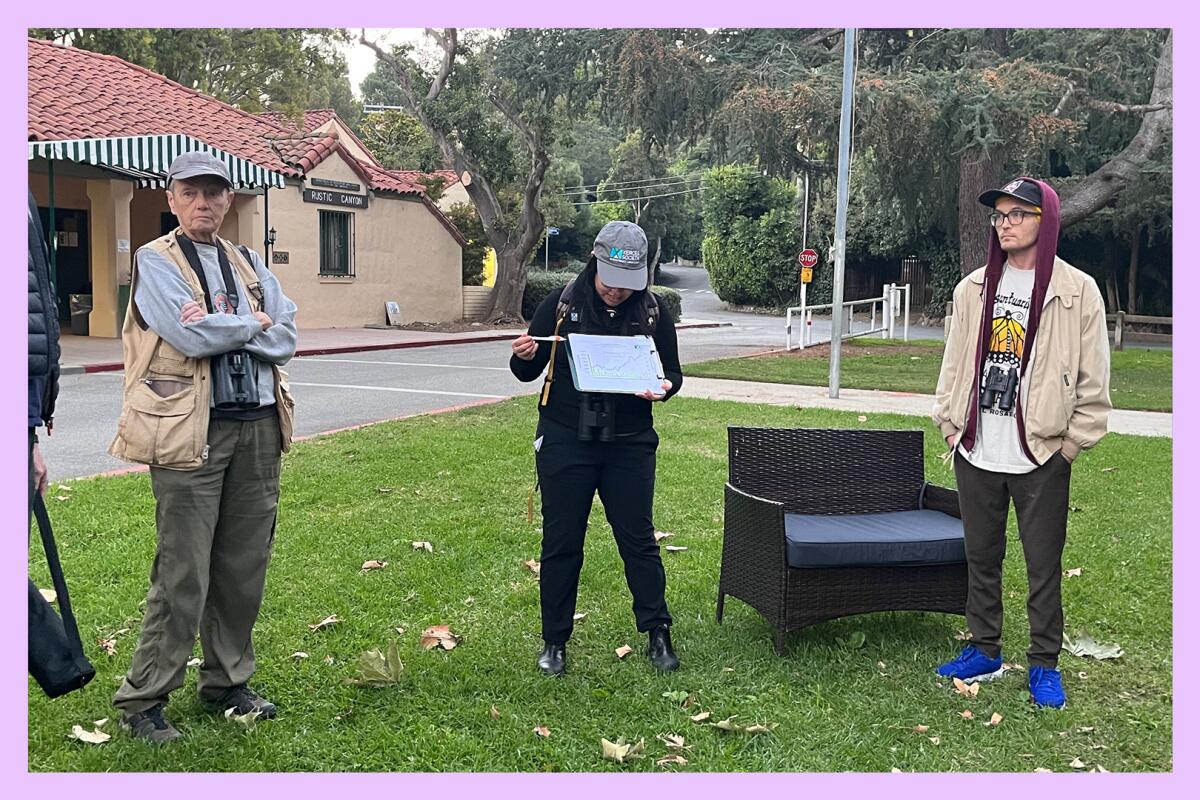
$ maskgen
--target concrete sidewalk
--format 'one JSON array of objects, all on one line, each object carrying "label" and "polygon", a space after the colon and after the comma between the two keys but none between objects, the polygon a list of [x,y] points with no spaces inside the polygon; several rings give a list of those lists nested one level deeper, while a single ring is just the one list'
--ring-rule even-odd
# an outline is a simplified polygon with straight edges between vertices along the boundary
[{"label": "concrete sidewalk", "polygon": [[[933,404],[933,395],[841,388],[837,399],[828,398],[828,387],[740,381],[692,377],[687,377],[685,371],[685,380],[679,395],[688,397],[809,408],[819,408],[850,411],[900,414],[929,418]],[[1109,432],[1143,436],[1172,437],[1172,414],[1167,413],[1121,410],[1113,410],[1109,420]]]},{"label": "concrete sidewalk", "polygon": [[[298,331],[297,356],[308,356],[509,340],[514,339],[525,332],[525,328],[491,329],[481,325],[478,330],[454,333],[397,329],[351,328],[304,329]],[[123,369],[121,339],[75,336],[63,333],[60,338],[62,353],[60,361],[63,375],[90,372],[117,371]],[[730,323],[699,320],[677,322],[676,330],[726,326]]]}]

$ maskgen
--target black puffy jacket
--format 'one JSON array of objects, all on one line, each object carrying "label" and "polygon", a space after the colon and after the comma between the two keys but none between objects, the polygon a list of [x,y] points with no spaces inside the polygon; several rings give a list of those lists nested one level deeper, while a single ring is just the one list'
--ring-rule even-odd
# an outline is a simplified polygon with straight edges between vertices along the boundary
[{"label": "black puffy jacket", "polygon": [[48,425],[52,419],[58,392],[60,350],[56,300],[49,270],[49,260],[35,198],[29,193],[28,251],[28,373],[31,390],[35,385],[41,388],[39,392],[30,391],[30,421],[38,417]]}]

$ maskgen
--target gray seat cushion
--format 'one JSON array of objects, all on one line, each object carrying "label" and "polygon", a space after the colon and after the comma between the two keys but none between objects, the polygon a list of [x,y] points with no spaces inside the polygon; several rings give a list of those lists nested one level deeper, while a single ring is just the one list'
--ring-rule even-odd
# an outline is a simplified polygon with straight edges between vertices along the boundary
[{"label": "gray seat cushion", "polygon": [[839,516],[784,514],[788,566],[800,568],[858,566],[909,566],[965,562],[962,522],[954,517],[932,509]]}]

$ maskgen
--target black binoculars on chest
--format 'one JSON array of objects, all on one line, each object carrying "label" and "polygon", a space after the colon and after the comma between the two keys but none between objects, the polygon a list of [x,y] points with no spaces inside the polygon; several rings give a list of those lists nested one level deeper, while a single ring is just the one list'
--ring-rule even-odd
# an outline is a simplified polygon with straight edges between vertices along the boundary
[{"label": "black binoculars on chest", "polygon": [[259,364],[246,350],[238,349],[212,358],[212,372],[214,399],[214,406],[221,410],[244,410],[257,408],[260,404],[258,381],[259,373]]},{"label": "black binoculars on chest", "polygon": [[988,369],[980,395],[980,404],[983,409],[997,409],[1006,413],[1012,411],[1016,397],[1019,377],[1019,369],[1015,366],[1009,369],[1005,369],[996,365],[991,365]]},{"label": "black binoculars on chest", "polygon": [[584,393],[580,396],[579,409],[579,421],[577,434],[580,441],[591,441],[612,442],[615,435],[615,405],[613,396],[605,394],[600,395]]}]

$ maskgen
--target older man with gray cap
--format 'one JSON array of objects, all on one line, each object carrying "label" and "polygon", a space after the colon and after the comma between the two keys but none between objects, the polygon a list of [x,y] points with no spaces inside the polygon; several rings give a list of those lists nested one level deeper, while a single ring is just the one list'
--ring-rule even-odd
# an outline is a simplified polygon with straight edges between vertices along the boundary
[{"label": "older man with gray cap", "polygon": [[129,670],[112,701],[122,712],[121,726],[136,738],[167,743],[181,734],[162,714],[170,692],[181,686],[198,631],[203,654],[197,685],[202,702],[214,711],[272,718],[277,708],[246,686],[256,666],[251,633],[259,611],[275,533],[281,455],[290,445],[294,405],[282,367],[294,354],[296,345],[295,306],[257,254],[217,235],[235,196],[226,164],[208,152],[191,152],[178,156],[169,167],[166,200],[180,226],[138,249],[134,260],[130,301],[122,332],[125,375],[122,412],[110,453],[125,460],[148,465],[156,502],[157,548],[140,639]]},{"label": "older man with gray cap", "polygon": [[[668,399],[680,389],[682,377],[673,318],[649,290],[645,233],[634,223],[614,220],[603,227],[595,241],[592,257],[583,271],[560,292],[552,292],[538,307],[527,333],[513,341],[510,369],[521,381],[533,381],[548,367],[539,405],[540,418],[535,437],[537,474],[542,496],[543,529],[541,553],[540,583],[543,648],[537,664],[546,675],[561,675],[566,669],[566,641],[571,637],[586,527],[594,496],[598,491],[624,564],[638,631],[647,633],[649,662],[660,671],[674,671],[679,665],[670,637],[671,618],[665,600],[665,575],[653,526],[653,502],[658,436],[653,427],[652,403]],[[661,393],[595,394],[579,392],[572,382],[566,347],[558,347],[559,339],[571,333],[618,336],[645,335],[653,337],[665,374]]]}]

